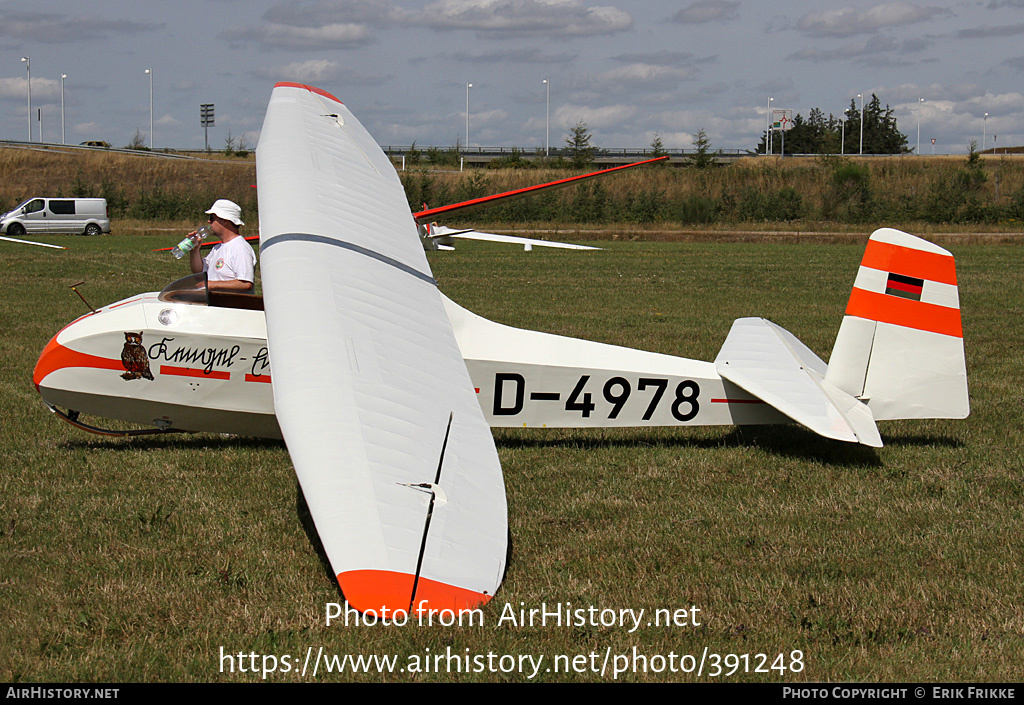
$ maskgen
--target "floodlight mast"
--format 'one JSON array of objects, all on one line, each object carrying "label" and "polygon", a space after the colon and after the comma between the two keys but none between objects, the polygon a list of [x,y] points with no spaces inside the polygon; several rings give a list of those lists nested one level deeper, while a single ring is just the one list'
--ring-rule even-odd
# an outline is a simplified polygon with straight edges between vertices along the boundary
[{"label": "floodlight mast", "polygon": [[150,76],[149,84],[150,120],[150,150],[153,150],[153,126],[154,122],[153,115],[153,72],[151,68],[146,68],[144,73]]},{"label": "floodlight mast", "polygon": [[27,77],[27,94],[28,104],[27,108],[28,128],[28,141],[32,142],[32,123],[31,116],[32,112],[31,99],[31,82],[30,57],[26,56],[21,58],[21,61],[26,63]]},{"label": "floodlight mast", "polygon": [[61,76],[61,138],[62,144],[66,144],[65,129],[65,106],[64,83],[67,78],[67,74],[62,73]]},{"label": "floodlight mast", "polygon": [[204,137],[205,151],[209,152],[208,131],[209,127],[215,126],[215,105],[211,103],[209,104],[201,104],[200,108],[201,120],[201,125],[204,129]]}]

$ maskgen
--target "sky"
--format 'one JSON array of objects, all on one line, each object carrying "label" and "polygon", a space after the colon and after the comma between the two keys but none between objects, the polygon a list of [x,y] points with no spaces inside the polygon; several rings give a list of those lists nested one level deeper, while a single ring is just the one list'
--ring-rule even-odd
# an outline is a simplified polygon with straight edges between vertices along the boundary
[{"label": "sky", "polygon": [[[210,148],[223,149],[229,136],[255,147],[271,89],[278,80],[298,81],[318,86],[341,99],[382,145],[452,146],[466,143],[467,93],[469,146],[562,147],[571,127],[584,120],[599,148],[648,147],[657,135],[666,148],[693,148],[694,134],[703,129],[714,149],[755,149],[765,126],[768,106],[807,115],[813,107],[839,116],[859,94],[891,107],[910,146],[926,154],[964,154],[972,140],[989,148],[1024,145],[1024,0],[964,0],[959,2],[743,0],[594,0],[459,0],[0,0],[0,139],[39,139],[39,110],[44,142],[101,140],[125,147],[137,134],[157,148],[201,148],[200,103],[214,103],[216,124],[209,131]],[[31,72],[31,121],[27,103],[29,68]],[[154,129],[150,134],[150,86]]]}]

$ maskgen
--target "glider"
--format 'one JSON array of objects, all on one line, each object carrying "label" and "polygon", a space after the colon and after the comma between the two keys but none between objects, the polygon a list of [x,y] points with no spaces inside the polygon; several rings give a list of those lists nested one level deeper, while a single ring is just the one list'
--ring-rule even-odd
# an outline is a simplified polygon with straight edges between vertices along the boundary
[{"label": "glider", "polygon": [[80,422],[79,412],[153,426],[138,432],[209,431],[284,438],[324,547],[348,603],[372,614],[468,608],[485,604],[500,586],[507,561],[507,510],[501,470],[489,427],[591,427],[798,423],[824,437],[876,447],[882,443],[875,421],[900,418],[964,418],[970,412],[955,264],[949,251],[894,229],[880,228],[869,239],[828,365],[786,330],[762,318],[737,319],[713,363],[503,326],[470,313],[438,292],[396,172],[370,136],[336,97],[310,86],[282,82],[272,94],[259,146],[261,261],[265,298],[207,290],[202,273],[87,313],[58,332],[42,351],[32,379],[50,410],[86,431],[124,435]]},{"label": "glider", "polygon": [[46,247],[56,249],[67,249],[61,246],[31,241],[3,236],[0,236],[0,241],[5,241]]},{"label": "glider", "polygon": [[596,247],[530,238],[481,232],[474,229],[457,230],[444,226],[440,226],[435,223],[421,225],[422,239],[426,245],[424,249],[454,249],[453,244],[454,239],[458,238],[523,245],[525,250],[531,250],[534,245],[560,249],[583,250],[600,250]]},{"label": "glider", "polygon": [[[466,239],[524,245],[525,250],[531,250],[533,246],[580,250],[598,250],[602,248],[540,239],[480,232],[474,229],[456,229],[438,224],[432,220],[438,216],[463,211],[471,211],[495,205],[499,201],[513,200],[537,194],[546,190],[555,190],[613,174],[624,170],[665,161],[669,157],[659,157],[642,161],[501,193],[435,208],[425,208],[413,214],[424,249],[429,251],[440,250],[453,250],[455,239]],[[199,244],[203,248],[209,248],[221,243],[217,239]],[[259,240],[259,236],[247,236],[246,240],[252,242]],[[159,252],[171,251],[171,246],[153,250]]]}]

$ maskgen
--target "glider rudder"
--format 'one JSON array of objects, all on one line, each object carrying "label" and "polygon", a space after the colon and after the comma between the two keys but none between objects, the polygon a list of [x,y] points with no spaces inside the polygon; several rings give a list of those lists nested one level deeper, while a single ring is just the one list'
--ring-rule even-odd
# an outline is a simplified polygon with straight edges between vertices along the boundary
[{"label": "glider rudder", "polygon": [[961,318],[954,258],[948,251],[920,238],[888,227],[875,231],[868,241],[824,379],[867,404],[876,420],[907,418],[964,418],[970,413]]}]

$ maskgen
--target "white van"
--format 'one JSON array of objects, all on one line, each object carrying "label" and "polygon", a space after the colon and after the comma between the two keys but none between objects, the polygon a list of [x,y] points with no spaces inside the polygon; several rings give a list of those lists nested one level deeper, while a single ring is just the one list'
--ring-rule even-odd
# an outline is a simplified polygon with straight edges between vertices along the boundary
[{"label": "white van", "polygon": [[26,201],[7,213],[0,217],[0,232],[19,238],[27,233],[78,233],[88,235],[97,235],[103,232],[110,233],[110,225],[106,200],[101,198],[50,198],[36,197]]}]

